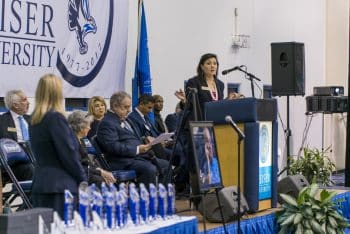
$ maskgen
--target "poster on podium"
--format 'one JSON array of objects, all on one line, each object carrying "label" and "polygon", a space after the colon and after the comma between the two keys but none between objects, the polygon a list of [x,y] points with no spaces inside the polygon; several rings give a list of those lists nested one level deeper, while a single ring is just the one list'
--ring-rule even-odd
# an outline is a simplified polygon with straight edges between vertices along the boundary
[{"label": "poster on podium", "polygon": [[259,138],[259,193],[259,200],[271,199],[272,195],[271,187],[272,185],[272,122],[260,122]]}]

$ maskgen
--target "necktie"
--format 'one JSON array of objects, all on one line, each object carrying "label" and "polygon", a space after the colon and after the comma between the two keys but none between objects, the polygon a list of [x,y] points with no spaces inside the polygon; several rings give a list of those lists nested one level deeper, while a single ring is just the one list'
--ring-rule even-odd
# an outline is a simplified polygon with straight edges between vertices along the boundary
[{"label": "necktie", "polygon": [[134,134],[134,132],[132,128],[128,122],[127,121],[123,121],[125,128],[129,131]]},{"label": "necktie", "polygon": [[24,119],[23,116],[19,116],[18,118],[19,120],[21,131],[23,140],[25,141],[29,141],[29,134],[27,126],[27,124],[26,124]]}]

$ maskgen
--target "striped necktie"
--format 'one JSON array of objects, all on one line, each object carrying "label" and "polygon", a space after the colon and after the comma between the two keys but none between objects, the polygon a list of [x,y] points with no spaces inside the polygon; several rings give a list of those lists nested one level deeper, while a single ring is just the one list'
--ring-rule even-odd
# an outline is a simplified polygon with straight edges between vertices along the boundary
[{"label": "striped necktie", "polygon": [[19,116],[18,119],[20,124],[21,134],[22,132],[22,137],[24,141],[29,141],[29,134],[27,124],[26,124],[24,119],[23,116]]}]

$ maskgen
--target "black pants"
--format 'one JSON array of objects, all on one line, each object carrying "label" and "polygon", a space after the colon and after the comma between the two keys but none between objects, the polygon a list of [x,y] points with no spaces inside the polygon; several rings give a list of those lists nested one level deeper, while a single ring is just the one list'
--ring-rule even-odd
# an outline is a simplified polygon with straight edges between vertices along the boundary
[{"label": "black pants", "polygon": [[[159,175],[159,182],[162,182],[167,169],[168,169],[169,162],[165,160],[157,158],[155,160],[158,165],[157,165],[149,159],[148,159],[140,157],[133,159],[132,158],[130,164],[124,169],[131,170],[135,170],[137,177],[137,179],[139,183],[143,183],[147,186],[151,183],[155,184],[156,180],[156,176]],[[165,181],[165,185],[171,181]]]},{"label": "black pants", "polygon": [[[60,216],[62,220],[64,217],[64,193],[55,193],[47,194],[39,193],[41,194],[36,193],[32,193],[32,199],[33,207],[40,207],[53,208]],[[78,199],[78,195],[73,193],[74,199],[73,207],[75,211],[77,209]]]}]

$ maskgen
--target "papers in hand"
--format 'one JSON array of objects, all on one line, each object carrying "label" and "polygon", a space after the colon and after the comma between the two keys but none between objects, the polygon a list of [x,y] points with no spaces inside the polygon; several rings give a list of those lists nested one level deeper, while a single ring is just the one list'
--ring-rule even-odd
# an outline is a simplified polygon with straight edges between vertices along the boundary
[{"label": "papers in hand", "polygon": [[163,143],[163,142],[171,139],[171,138],[174,134],[174,132],[170,132],[172,133],[163,133],[161,134],[151,142],[150,143],[151,146],[159,143]]}]

